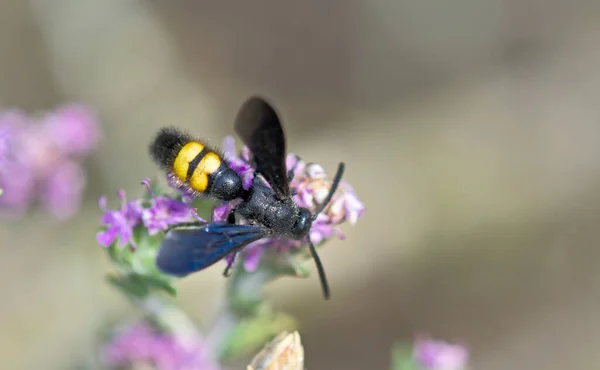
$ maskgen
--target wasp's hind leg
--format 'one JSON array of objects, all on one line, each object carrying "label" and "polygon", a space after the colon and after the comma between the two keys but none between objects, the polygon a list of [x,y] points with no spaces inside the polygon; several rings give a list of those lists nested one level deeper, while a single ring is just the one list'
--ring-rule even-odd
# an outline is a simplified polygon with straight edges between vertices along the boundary
[{"label": "wasp's hind leg", "polygon": [[235,216],[235,208],[231,210],[230,211],[227,217],[227,223],[231,224],[235,224],[236,221]]},{"label": "wasp's hind leg", "polygon": [[[239,252],[237,251],[231,254],[232,259],[228,262],[223,274],[224,277],[229,277],[231,274],[231,270],[237,258]],[[232,209],[229,213],[227,218],[227,222],[230,224],[235,224],[235,209]]]},{"label": "wasp's hind leg", "polygon": [[231,260],[228,262],[223,274],[224,277],[229,277],[231,274],[231,270],[238,256],[238,251],[234,252],[233,252]]}]

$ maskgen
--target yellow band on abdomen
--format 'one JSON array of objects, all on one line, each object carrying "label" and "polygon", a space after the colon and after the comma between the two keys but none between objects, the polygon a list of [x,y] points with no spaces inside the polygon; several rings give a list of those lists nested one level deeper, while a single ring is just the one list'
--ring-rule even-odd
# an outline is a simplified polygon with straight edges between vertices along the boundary
[{"label": "yellow band on abdomen", "polygon": [[217,153],[211,152],[207,152],[204,156],[200,161],[197,166],[193,172],[191,177],[189,181],[191,187],[195,190],[200,192],[204,192],[208,186],[208,176],[216,171],[220,166],[222,161],[220,157]]},{"label": "yellow band on abdomen", "polygon": [[173,164],[173,172],[181,181],[185,181],[187,177],[187,173],[189,168],[189,164],[197,155],[201,153],[204,148],[203,144],[196,142],[189,142],[181,149],[177,155]]}]

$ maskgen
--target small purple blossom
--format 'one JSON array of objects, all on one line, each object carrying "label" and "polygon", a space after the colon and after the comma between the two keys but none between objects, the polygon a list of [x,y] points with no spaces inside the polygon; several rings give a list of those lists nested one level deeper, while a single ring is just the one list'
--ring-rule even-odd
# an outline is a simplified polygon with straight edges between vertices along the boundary
[{"label": "small purple blossom", "polygon": [[[331,181],[327,180],[327,176],[323,168],[317,164],[311,163],[302,166],[304,171],[300,176],[296,176],[290,185],[298,192],[294,200],[301,206],[306,207],[312,211],[316,211],[320,206],[327,196],[331,187]],[[327,205],[323,212],[328,218],[328,224],[337,225],[346,221],[353,225],[357,222],[358,218],[364,214],[365,209],[363,204],[359,200],[353,188],[346,182],[342,180],[336,192],[328,206]]]},{"label": "small purple blossom", "polygon": [[143,209],[141,200],[127,201],[125,191],[121,190],[116,193],[121,202],[120,209],[114,210],[107,209],[107,198],[103,195],[99,200],[99,206],[104,213],[101,219],[102,224],[106,227],[106,230],[97,233],[96,239],[99,244],[105,247],[110,247],[116,239],[119,239],[119,244],[122,248],[128,244],[134,249],[136,245],[133,236],[133,230],[142,220]]},{"label": "small purple blossom", "polygon": [[228,216],[230,212],[234,207],[234,204],[230,203],[225,203],[221,205],[214,208],[213,213],[212,221],[215,222],[222,222],[226,221]]},{"label": "small purple blossom", "polygon": [[121,329],[105,348],[103,354],[103,361],[112,367],[119,367],[131,365],[148,365],[158,370],[217,370],[218,368],[210,359],[206,344],[202,341],[194,343],[181,340],[175,335],[157,331],[144,322]]},{"label": "small purple blossom", "polygon": [[54,141],[55,145],[65,154],[72,155],[87,155],[90,151],[90,149],[95,147],[99,138],[99,134],[93,113],[85,106],[77,104],[71,104],[62,106],[46,115],[43,119],[46,131],[50,140]]},{"label": "small purple blossom", "polygon": [[[262,255],[265,251],[265,248],[271,245],[276,245],[272,239],[265,239],[267,238],[256,241],[250,244],[245,248],[243,252],[244,258],[243,265],[245,270],[249,272],[253,272],[259,267]],[[226,257],[227,264],[231,263],[234,256],[231,254]]]},{"label": "small purple blossom", "polygon": [[117,192],[121,203],[119,209],[113,210],[107,208],[107,200],[105,196],[100,197],[99,206],[104,213],[101,220],[106,229],[97,234],[97,242],[106,248],[112,245],[117,238],[120,245],[124,246],[128,244],[135,248],[136,244],[133,238],[133,231],[136,226],[143,225],[146,229],[149,235],[155,235],[161,231],[167,230],[170,225],[191,221],[198,218],[193,208],[188,203],[163,195],[158,196],[151,190],[149,178],[142,181],[152,198],[148,202],[138,199],[127,202],[124,189]]},{"label": "small purple blossom", "polygon": [[197,210],[192,208],[191,210],[191,214],[193,218],[197,221],[201,223],[207,223],[207,221],[199,216],[197,213]]},{"label": "small purple blossom", "polygon": [[4,113],[0,113],[0,171],[11,161],[15,159],[14,144],[19,133],[28,123],[28,117],[23,112],[17,111],[8,111]]},{"label": "small purple blossom", "polygon": [[235,139],[231,136],[226,136],[223,142],[223,145],[225,157],[229,164],[229,166],[241,176],[244,189],[248,189],[251,185],[254,174],[254,170],[249,163],[249,151],[247,147],[243,148],[240,156],[238,157],[236,150]]},{"label": "small purple blossom", "polygon": [[36,190],[34,174],[30,171],[26,170],[21,171],[19,167],[11,164],[12,165],[5,165],[3,169],[5,171],[0,171],[0,185],[4,190],[3,196],[0,199],[0,208],[6,215],[17,219],[23,215],[27,209]]},{"label": "small purple blossom", "polygon": [[81,162],[97,144],[98,136],[97,124],[94,117],[85,107],[77,105],[62,106],[40,118],[31,117],[18,110],[8,111],[0,114],[0,186],[6,190],[0,202],[0,210],[15,218],[21,217],[34,202],[39,201],[57,218],[65,219],[74,215],[79,208],[86,181],[86,176]]},{"label": "small purple blossom", "polygon": [[67,219],[73,216],[77,212],[83,193],[86,182],[86,177],[83,168],[77,163],[73,161],[65,161],[55,168],[54,172],[49,175],[46,182],[46,186],[42,189],[41,197],[43,202],[48,210],[56,217],[60,219]]},{"label": "small purple blossom", "polygon": [[469,352],[466,346],[459,344],[452,344],[444,341],[431,339],[425,337],[416,339],[413,351],[413,355],[419,369],[426,370],[463,370],[467,367],[469,359]]},{"label": "small purple blossom", "polygon": [[147,179],[142,182],[146,187],[152,198],[151,203],[149,208],[144,208],[142,212],[142,218],[144,225],[148,230],[149,235],[155,235],[159,232],[167,229],[171,225],[183,222],[187,222],[191,221],[192,215],[192,208],[190,205],[178,200],[168,197],[164,195],[156,196],[153,192],[149,185],[149,179]]}]

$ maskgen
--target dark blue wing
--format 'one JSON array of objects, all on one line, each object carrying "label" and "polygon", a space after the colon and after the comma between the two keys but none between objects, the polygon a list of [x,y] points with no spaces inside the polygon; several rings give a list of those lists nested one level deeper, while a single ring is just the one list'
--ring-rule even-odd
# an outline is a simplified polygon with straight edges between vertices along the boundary
[{"label": "dark blue wing", "polygon": [[237,225],[226,223],[209,223],[203,226],[185,227],[177,227],[170,230],[161,244],[157,253],[156,262],[157,267],[164,273],[181,277],[200,270],[210,266],[232,252],[240,249],[252,242],[268,236],[268,229],[259,226],[247,225]]}]

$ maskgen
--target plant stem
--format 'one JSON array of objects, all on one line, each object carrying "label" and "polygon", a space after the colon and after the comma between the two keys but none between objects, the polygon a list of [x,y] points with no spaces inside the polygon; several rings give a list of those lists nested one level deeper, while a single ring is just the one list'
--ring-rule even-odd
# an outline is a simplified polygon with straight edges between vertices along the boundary
[{"label": "plant stem", "polygon": [[270,269],[261,264],[259,268],[253,272],[247,272],[244,268],[242,263],[237,263],[232,274],[227,281],[226,293],[221,304],[221,309],[219,310],[207,335],[209,346],[212,353],[216,354],[216,358],[220,358],[229,340],[232,333],[236,328],[241,319],[249,315],[249,311],[242,308],[243,307],[254,306],[260,303],[262,290],[266,283],[273,279],[274,275]]},{"label": "plant stem", "polygon": [[181,310],[175,306],[155,295],[151,294],[148,297],[135,301],[142,311],[157,320],[159,324],[165,326],[174,333],[182,340],[186,343],[197,344],[203,339],[196,327],[195,323]]}]

